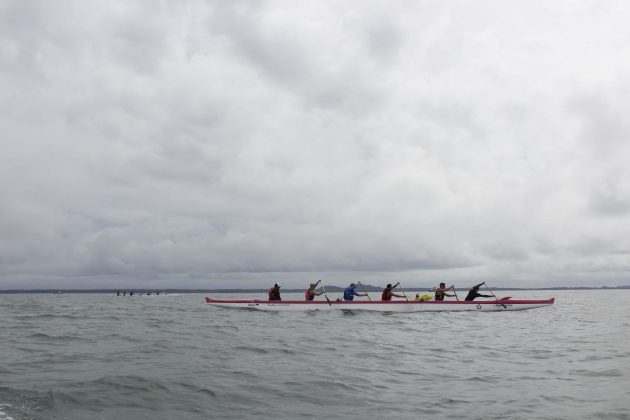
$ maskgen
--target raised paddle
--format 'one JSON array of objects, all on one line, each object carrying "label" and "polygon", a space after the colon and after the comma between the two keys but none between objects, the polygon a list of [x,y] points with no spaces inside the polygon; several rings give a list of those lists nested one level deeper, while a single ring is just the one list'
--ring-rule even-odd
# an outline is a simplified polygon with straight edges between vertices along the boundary
[{"label": "raised paddle", "polygon": [[489,288],[485,283],[484,281],[483,283],[486,288],[501,306],[505,309],[507,309],[507,306],[501,302],[500,301],[496,296]]}]

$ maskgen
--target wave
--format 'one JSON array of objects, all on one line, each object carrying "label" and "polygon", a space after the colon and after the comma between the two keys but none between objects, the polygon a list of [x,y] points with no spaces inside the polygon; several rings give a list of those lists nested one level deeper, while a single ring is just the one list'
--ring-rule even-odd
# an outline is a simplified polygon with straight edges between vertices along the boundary
[{"label": "wave", "polygon": [[80,400],[67,393],[52,390],[46,391],[36,391],[26,390],[8,387],[0,387],[0,401],[8,401],[0,404],[7,420],[14,417],[19,418],[39,418],[45,412],[49,412],[65,405],[72,404],[80,404]]},{"label": "wave", "polygon": [[0,420],[16,420],[4,411],[5,410],[9,410],[12,408],[11,404],[6,404],[0,403]]},{"label": "wave", "polygon": [[616,369],[592,370],[581,369],[579,370],[571,370],[569,373],[572,375],[584,376],[589,377],[619,377],[623,376],[622,372]]},{"label": "wave", "polygon": [[47,313],[45,314],[38,314],[20,315],[16,315],[15,318],[19,320],[47,320],[57,319],[78,320],[85,319],[85,315],[77,314],[63,314]]},{"label": "wave", "polygon": [[37,332],[27,335],[26,338],[28,338],[42,341],[55,342],[68,342],[72,341],[87,342],[92,342],[92,340],[81,336],[76,334],[69,334],[55,335],[41,332]]},{"label": "wave", "polygon": [[[367,312],[348,315],[336,312],[286,313],[243,312],[208,308],[199,296],[185,295],[178,299],[123,300],[78,294],[72,298],[81,308],[59,307],[61,300],[44,299],[32,308],[0,305],[4,334],[0,353],[0,420],[104,418],[196,419],[201,418],[376,418],[591,418],[628,418],[626,365],[630,352],[618,332],[622,316],[630,319],[630,308],[623,298],[614,303],[621,315],[611,320],[606,311],[594,311],[588,315],[599,322],[600,328],[580,330],[576,341],[575,317],[585,310],[578,302],[530,313],[448,315],[442,314],[377,315]],[[593,385],[593,393],[585,392],[584,383]]]}]

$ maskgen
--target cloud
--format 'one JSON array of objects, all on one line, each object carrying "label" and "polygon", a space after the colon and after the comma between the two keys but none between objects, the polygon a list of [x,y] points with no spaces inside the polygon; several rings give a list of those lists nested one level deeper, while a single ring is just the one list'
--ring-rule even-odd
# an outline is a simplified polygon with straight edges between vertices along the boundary
[{"label": "cloud", "polygon": [[261,286],[276,278],[293,287],[326,273],[334,284],[361,277],[377,282],[387,278],[424,286],[448,278],[458,281],[492,279],[496,285],[625,284],[628,278],[630,175],[627,168],[629,59],[625,53],[628,35],[623,4],[579,2],[570,6],[534,2],[469,4],[352,2],[305,4],[286,2],[113,2],[94,4],[69,0],[61,4],[6,2],[0,7],[0,211],[0,288],[65,286],[96,287],[136,284],[174,287]]}]

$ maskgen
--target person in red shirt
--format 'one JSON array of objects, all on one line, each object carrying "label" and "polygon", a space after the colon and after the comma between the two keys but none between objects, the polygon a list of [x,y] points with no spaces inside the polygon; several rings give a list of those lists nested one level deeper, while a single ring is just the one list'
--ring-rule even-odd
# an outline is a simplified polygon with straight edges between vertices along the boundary
[{"label": "person in red shirt", "polygon": [[405,298],[406,296],[394,293],[393,290],[394,288],[398,287],[400,283],[399,282],[395,284],[397,285],[392,286],[391,284],[388,284],[386,288],[383,290],[382,295],[382,300],[385,301],[390,301],[392,298],[392,296],[398,297]]},{"label": "person in red shirt", "polygon": [[270,301],[277,300],[281,300],[280,293],[280,289],[281,285],[278,283],[274,283],[274,287],[270,288],[268,292],[269,294],[269,299]]},{"label": "person in red shirt", "polygon": [[314,300],[315,296],[318,296],[326,292],[323,290],[318,292],[316,289],[317,285],[322,281],[320,280],[319,280],[315,283],[310,283],[309,287],[305,292],[305,300],[310,301]]}]

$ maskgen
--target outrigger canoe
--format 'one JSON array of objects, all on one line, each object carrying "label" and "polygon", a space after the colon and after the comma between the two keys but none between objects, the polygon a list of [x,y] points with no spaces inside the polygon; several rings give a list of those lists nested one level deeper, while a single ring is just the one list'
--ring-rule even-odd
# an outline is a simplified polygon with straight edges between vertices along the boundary
[{"label": "outrigger canoe", "polygon": [[549,306],[554,303],[555,298],[544,300],[514,300],[509,297],[496,300],[462,301],[408,301],[404,300],[388,301],[331,301],[324,300],[310,301],[273,301],[253,299],[240,299],[236,300],[216,299],[206,297],[206,304],[229,308],[243,308],[267,311],[294,311],[317,310],[357,310],[387,312],[422,312],[445,311],[481,311],[485,312],[496,311],[516,311]]}]

